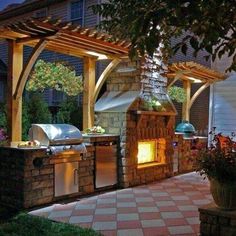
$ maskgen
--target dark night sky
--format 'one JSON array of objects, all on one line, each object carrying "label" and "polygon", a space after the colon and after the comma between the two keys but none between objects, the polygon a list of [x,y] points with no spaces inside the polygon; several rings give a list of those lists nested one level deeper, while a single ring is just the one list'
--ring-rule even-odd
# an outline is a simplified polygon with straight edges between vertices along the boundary
[{"label": "dark night sky", "polygon": [[14,3],[21,3],[25,0],[0,0],[0,11],[4,9],[7,5]]}]

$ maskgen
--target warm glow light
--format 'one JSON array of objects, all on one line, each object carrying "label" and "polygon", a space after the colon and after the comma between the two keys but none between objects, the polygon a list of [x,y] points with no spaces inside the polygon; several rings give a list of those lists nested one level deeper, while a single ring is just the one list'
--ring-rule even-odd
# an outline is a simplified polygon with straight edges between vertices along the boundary
[{"label": "warm glow light", "polygon": [[151,162],[155,161],[156,146],[156,142],[154,141],[150,141],[148,142],[139,142],[138,145],[138,164],[147,163],[147,162]]},{"label": "warm glow light", "polygon": [[98,53],[91,51],[87,51],[87,53],[93,56],[99,57],[97,58],[100,60],[108,59],[108,57],[106,55]]},{"label": "warm glow light", "polygon": [[194,82],[192,83],[201,83],[203,82],[199,79],[197,79],[193,77],[187,77],[192,81]]}]

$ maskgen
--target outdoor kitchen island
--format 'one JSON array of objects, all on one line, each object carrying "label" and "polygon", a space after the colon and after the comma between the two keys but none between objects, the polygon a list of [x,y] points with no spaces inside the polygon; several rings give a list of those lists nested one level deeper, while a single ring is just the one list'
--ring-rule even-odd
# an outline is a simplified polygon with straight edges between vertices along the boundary
[{"label": "outdoor kitchen island", "polygon": [[[71,150],[66,150],[66,152],[62,154],[49,154],[47,147],[20,148],[16,146],[6,147],[0,147],[0,204],[17,209],[21,209],[28,208],[53,202],[60,200],[65,200],[70,198],[88,194],[95,192],[95,146],[97,141],[106,141],[116,143],[119,137],[115,135],[105,134],[107,135],[91,135],[85,136],[84,144],[87,150],[85,153],[81,153]],[[57,170],[71,172],[68,174],[64,175],[64,179],[61,175],[57,176]],[[65,183],[64,180],[68,181],[68,178],[70,183]]]}]

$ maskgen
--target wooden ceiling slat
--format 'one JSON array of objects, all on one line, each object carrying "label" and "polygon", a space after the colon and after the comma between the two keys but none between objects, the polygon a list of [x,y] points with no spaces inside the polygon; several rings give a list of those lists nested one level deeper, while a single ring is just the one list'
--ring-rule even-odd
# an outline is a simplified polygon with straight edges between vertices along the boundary
[{"label": "wooden ceiling slat", "polygon": [[[109,55],[109,57],[122,56],[126,56],[128,53],[128,45],[129,45],[126,41],[122,40],[111,41],[111,36],[106,34],[97,32],[96,30],[87,28],[83,28],[80,26],[75,26],[70,23],[64,23],[59,20],[55,20],[50,18],[35,19],[32,18],[27,20],[4,26],[3,34],[6,32],[5,38],[11,37],[6,33],[10,31],[15,33],[16,35],[15,39],[20,43],[24,43],[26,45],[35,45],[39,39],[44,37],[49,39],[51,43],[50,48],[51,50],[53,46],[53,42],[59,43],[65,47],[68,45],[79,52],[79,49],[106,55]],[[9,30],[5,29],[8,27]],[[53,38],[54,34],[56,36]],[[14,38],[14,35],[11,36]]]},{"label": "wooden ceiling slat", "polygon": [[[112,55],[117,54],[116,50],[115,52],[111,50],[111,51],[106,50],[99,48],[95,48],[92,46],[87,44],[83,44],[83,42],[80,42],[72,41],[66,38],[63,38],[61,35],[60,38],[54,39],[53,38],[52,42],[56,41],[54,42],[60,42],[60,43],[65,45],[66,48],[66,45],[70,45],[75,47],[76,48],[82,48],[88,51],[95,51],[101,54],[105,54],[105,55],[107,54]],[[61,37],[64,40],[60,40]]]},{"label": "wooden ceiling slat", "polygon": [[38,34],[46,34],[49,32],[41,29],[34,28],[33,26],[29,26],[29,24],[21,23],[19,23],[17,24],[20,29],[31,32]]},{"label": "wooden ceiling slat", "polygon": [[28,23],[27,21],[27,26],[32,28],[36,30],[46,32],[47,33],[56,32],[58,32],[53,30],[52,32],[52,30],[39,27],[32,22],[30,20]]},{"label": "wooden ceiling slat", "polygon": [[18,27],[17,25],[13,24],[8,26],[8,27],[10,27],[8,28],[14,31],[15,32],[16,32],[28,35],[28,36],[33,35],[35,35],[33,36],[37,35],[37,33],[29,31],[30,30],[25,30]]},{"label": "wooden ceiling slat", "polygon": [[[97,44],[101,46],[102,47],[109,47],[109,48],[113,47],[121,51],[123,51],[123,53],[127,53],[127,49],[124,48],[117,45],[111,45],[111,43],[105,42],[103,42],[94,38],[90,38],[86,36],[81,34],[82,33],[78,34],[78,33],[60,29],[61,28],[54,27],[55,30],[60,30],[62,34],[63,33],[64,33],[77,38],[81,40],[87,41],[93,44]],[[41,22],[37,22],[37,25],[42,25],[42,24],[46,27],[50,28],[50,24],[46,23],[45,24]]]},{"label": "wooden ceiling slat", "polygon": [[82,46],[86,46],[90,52],[91,51],[102,52],[104,54],[106,54],[108,52],[113,54],[117,54],[118,53],[119,55],[119,52],[116,52],[118,51],[112,48],[105,48],[105,47],[103,48],[94,44],[88,44],[87,42],[76,40],[72,37],[72,38],[67,36],[63,34],[58,37],[61,39],[63,40],[61,41],[66,41],[70,42],[75,43],[79,46],[78,47],[81,45]]}]

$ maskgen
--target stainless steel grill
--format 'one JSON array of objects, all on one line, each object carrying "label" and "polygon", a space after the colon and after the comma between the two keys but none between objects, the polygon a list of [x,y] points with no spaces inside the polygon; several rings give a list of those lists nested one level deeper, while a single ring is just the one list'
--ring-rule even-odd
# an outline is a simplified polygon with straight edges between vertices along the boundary
[{"label": "stainless steel grill", "polygon": [[81,153],[85,153],[86,151],[85,145],[83,143],[83,138],[81,133],[79,129],[72,125],[66,124],[32,124],[32,127],[30,128],[29,135],[31,141],[36,140],[40,142],[40,145],[47,146],[50,150],[52,154],[62,153],[67,150],[73,150],[77,151]]}]

